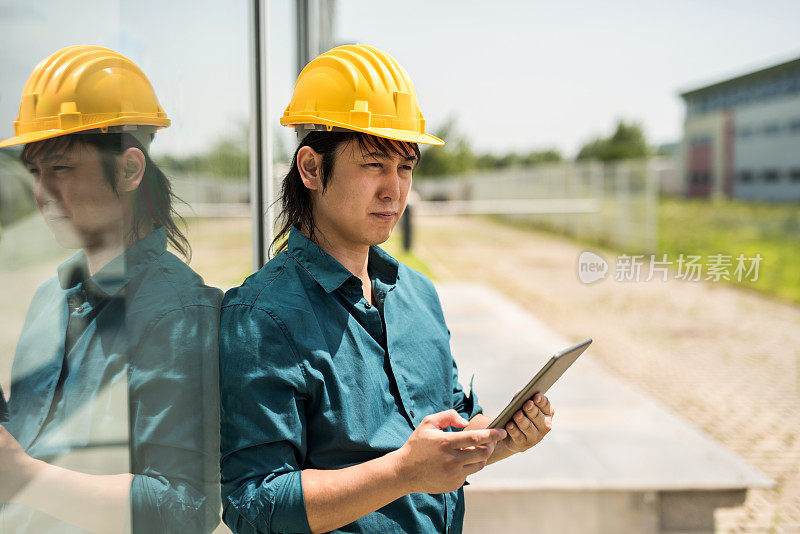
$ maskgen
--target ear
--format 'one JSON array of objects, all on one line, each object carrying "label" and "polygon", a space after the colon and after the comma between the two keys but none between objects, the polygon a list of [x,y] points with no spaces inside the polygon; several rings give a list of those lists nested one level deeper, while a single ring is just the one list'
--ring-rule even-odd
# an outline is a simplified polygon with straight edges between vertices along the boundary
[{"label": "ear", "polygon": [[121,169],[121,175],[119,179],[118,190],[122,192],[130,192],[136,190],[141,183],[146,166],[146,160],[142,151],[134,146],[124,151],[120,157]]},{"label": "ear", "polygon": [[305,187],[311,190],[322,190],[322,180],[321,169],[322,155],[318,153],[309,146],[303,146],[298,150],[296,159],[299,172],[302,180]]}]

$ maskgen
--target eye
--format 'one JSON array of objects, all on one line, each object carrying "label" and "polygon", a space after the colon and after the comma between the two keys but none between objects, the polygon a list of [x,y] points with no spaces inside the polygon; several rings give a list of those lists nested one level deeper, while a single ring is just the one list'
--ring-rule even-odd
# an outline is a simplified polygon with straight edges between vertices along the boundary
[{"label": "eye", "polygon": [[71,169],[71,167],[65,166],[53,166],[53,170],[57,172],[61,171],[65,171]]},{"label": "eye", "polygon": [[383,164],[379,162],[371,162],[364,165],[367,167],[378,168],[382,168],[383,166]]}]

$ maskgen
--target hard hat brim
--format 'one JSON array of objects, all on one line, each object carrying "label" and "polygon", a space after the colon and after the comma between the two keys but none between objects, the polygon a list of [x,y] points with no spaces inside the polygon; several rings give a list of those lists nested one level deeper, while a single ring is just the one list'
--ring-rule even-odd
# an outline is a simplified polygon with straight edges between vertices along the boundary
[{"label": "hard hat brim", "polygon": [[282,126],[294,126],[304,124],[316,124],[339,128],[368,134],[384,138],[398,141],[430,145],[445,145],[444,141],[430,134],[407,130],[401,130],[389,128],[378,128],[374,127],[364,128],[354,126],[350,124],[342,123],[309,115],[307,116],[295,116],[288,118],[281,117],[280,122]]},{"label": "hard hat brim", "polygon": [[154,126],[160,129],[170,126],[170,119],[155,119],[149,120],[144,123],[140,117],[121,117],[116,119],[84,125],[68,129],[55,129],[32,132],[16,136],[0,141],[0,148],[32,143],[61,136],[116,126]]}]

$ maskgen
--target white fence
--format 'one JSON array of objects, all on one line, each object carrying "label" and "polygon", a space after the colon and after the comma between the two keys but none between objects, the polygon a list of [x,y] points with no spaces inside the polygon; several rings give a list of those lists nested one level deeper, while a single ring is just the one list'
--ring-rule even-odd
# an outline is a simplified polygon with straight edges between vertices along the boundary
[{"label": "white fence", "polygon": [[421,196],[418,212],[423,215],[487,213],[529,222],[543,228],[604,244],[620,250],[647,253],[656,251],[657,245],[658,198],[660,177],[676,172],[674,161],[667,159],[653,158],[648,160],[628,161],[614,164],[588,163],[565,163],[469,174],[436,180],[417,180],[415,188]]}]

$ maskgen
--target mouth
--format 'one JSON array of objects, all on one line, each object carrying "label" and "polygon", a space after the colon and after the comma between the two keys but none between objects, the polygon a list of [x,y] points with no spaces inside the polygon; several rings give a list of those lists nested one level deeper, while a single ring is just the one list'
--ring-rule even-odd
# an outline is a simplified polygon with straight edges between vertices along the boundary
[{"label": "mouth", "polygon": [[45,216],[45,219],[49,222],[62,222],[70,219],[69,218],[69,217],[65,215],[51,215],[49,216]]},{"label": "mouth", "polygon": [[397,216],[397,212],[393,211],[383,211],[379,212],[372,212],[371,215],[376,216],[379,220],[389,221],[393,220]]}]

